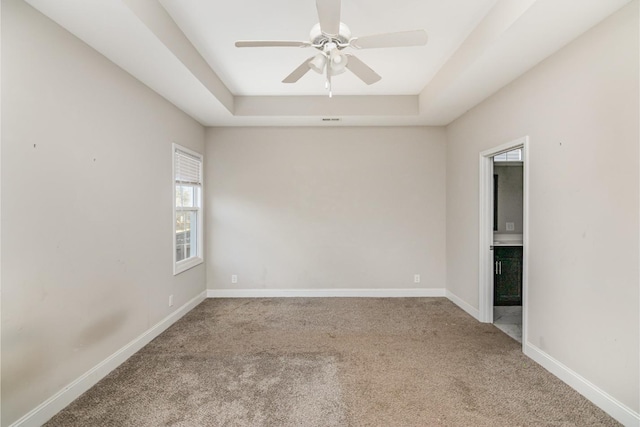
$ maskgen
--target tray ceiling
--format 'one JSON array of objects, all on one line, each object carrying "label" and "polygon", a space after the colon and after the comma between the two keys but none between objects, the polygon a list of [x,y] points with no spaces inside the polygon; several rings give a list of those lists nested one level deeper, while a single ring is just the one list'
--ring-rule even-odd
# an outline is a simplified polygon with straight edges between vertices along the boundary
[{"label": "tray ceiling", "polygon": [[[323,76],[310,71],[295,84],[283,84],[281,80],[316,51],[312,48],[235,48],[234,41],[242,39],[308,40],[311,27],[318,22],[315,0],[241,0],[230,2],[203,0],[119,0],[88,2],[84,0],[26,0],[33,6],[110,59],[142,82],[206,126],[297,125],[446,125],[630,1],[585,2],[581,0],[418,0],[342,0],[341,21],[347,24],[354,36],[419,29],[427,30],[429,38],[426,46],[360,50],[348,49],[383,77],[369,87],[349,72],[333,77],[333,98],[328,98]],[[327,117],[340,118],[340,121],[321,121]]]}]

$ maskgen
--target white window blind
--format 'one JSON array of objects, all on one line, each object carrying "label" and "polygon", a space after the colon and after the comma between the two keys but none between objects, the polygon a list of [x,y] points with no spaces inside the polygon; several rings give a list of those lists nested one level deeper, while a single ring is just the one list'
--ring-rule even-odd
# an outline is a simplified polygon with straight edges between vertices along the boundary
[{"label": "white window blind", "polygon": [[203,159],[201,155],[186,148],[174,143],[173,147],[174,197],[175,201],[174,208],[174,275],[178,274],[203,262],[203,218],[202,211]]},{"label": "white window blind", "polygon": [[184,184],[201,185],[202,183],[202,163],[201,159],[179,149],[176,149],[174,158],[175,164],[175,179],[176,183]]},{"label": "white window blind", "polygon": [[499,154],[494,157],[494,161],[498,162],[502,162],[523,161],[522,150],[523,149],[519,148],[511,151]]}]

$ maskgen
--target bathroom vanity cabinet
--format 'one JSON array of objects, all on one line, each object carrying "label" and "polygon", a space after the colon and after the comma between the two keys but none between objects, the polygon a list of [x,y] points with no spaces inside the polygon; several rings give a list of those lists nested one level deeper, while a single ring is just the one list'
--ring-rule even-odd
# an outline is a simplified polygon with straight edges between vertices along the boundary
[{"label": "bathroom vanity cabinet", "polygon": [[522,246],[494,246],[494,306],[522,305],[522,268],[523,250]]}]

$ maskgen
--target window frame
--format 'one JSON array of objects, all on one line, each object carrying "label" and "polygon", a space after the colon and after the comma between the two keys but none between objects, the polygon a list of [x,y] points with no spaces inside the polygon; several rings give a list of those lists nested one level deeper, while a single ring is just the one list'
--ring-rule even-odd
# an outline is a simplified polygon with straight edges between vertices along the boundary
[{"label": "window frame", "polygon": [[[516,162],[520,163],[524,161],[524,153],[522,147],[517,148],[513,149],[497,154],[493,158],[494,163],[511,163]],[[516,155],[514,154],[517,153],[517,158],[512,158]]]},{"label": "window frame", "polygon": [[[174,276],[190,269],[204,262],[203,226],[204,220],[203,206],[204,196],[204,184],[203,179],[204,159],[203,155],[176,143],[172,143],[172,189],[173,219],[172,223],[173,271]],[[182,209],[176,205],[176,188],[179,183],[176,178],[176,153],[180,151],[196,158],[200,161],[199,179],[200,183],[199,186],[195,184],[189,184],[199,189],[199,197],[193,197],[199,202],[197,207]],[[195,254],[177,262],[177,247],[176,222],[178,213],[184,211],[195,211],[197,216],[196,223],[196,237]],[[194,253],[194,247],[191,247],[191,253]]]}]

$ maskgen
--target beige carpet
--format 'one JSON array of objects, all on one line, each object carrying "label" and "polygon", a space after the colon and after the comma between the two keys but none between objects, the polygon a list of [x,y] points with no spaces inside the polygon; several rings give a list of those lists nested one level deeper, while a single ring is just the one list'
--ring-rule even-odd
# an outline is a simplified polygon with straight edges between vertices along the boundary
[{"label": "beige carpet", "polygon": [[521,353],[520,345],[492,325],[479,323],[447,300],[439,298],[380,299],[334,298],[318,299],[291,298],[287,299],[208,299],[51,420],[49,426],[523,426],[563,426],[618,425],[614,420]]}]

